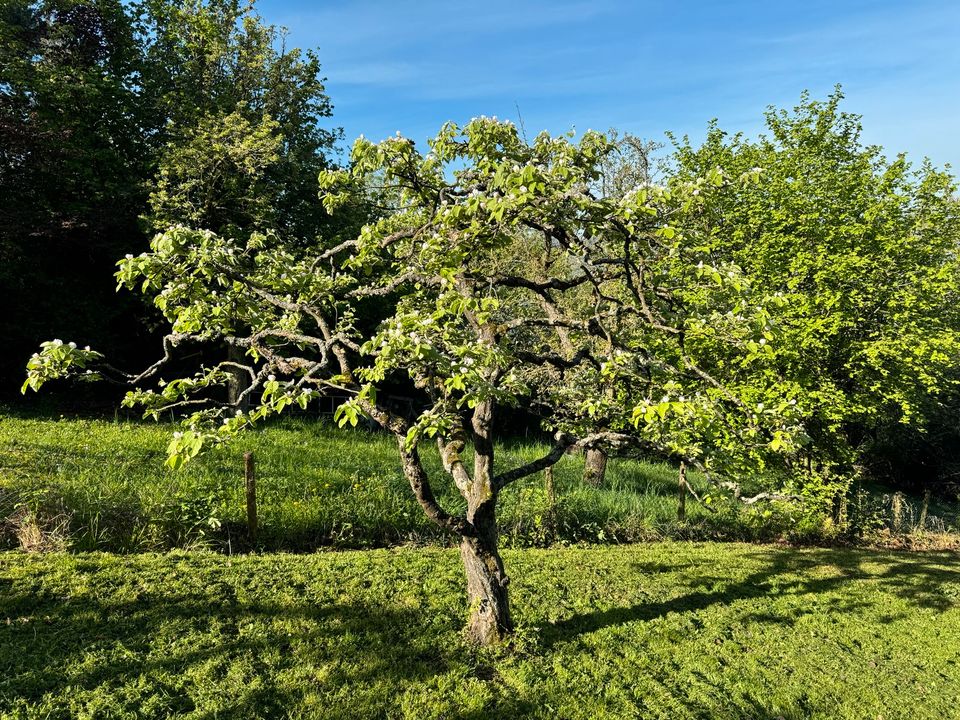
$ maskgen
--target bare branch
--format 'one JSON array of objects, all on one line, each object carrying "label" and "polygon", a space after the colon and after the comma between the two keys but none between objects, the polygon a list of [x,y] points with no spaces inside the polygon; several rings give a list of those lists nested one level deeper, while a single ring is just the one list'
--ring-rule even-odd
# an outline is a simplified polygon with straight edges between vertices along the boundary
[{"label": "bare branch", "polygon": [[576,438],[566,433],[559,432],[554,435],[554,445],[548,453],[540,458],[517,468],[498,475],[494,479],[494,486],[499,489],[517,480],[543,470],[556,464],[563,456],[569,447],[576,442]]}]

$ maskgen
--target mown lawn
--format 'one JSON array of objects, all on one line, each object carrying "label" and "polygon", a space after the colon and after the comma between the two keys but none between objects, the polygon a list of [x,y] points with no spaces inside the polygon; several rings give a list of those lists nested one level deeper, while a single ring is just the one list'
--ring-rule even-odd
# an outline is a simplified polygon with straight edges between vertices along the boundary
[{"label": "mown lawn", "polygon": [[960,705],[960,569],[956,555],[667,542],[625,547],[508,551],[505,558],[513,575],[514,608],[521,629],[513,647],[483,652],[464,646],[459,633],[466,612],[457,552],[436,548],[337,552],[300,556],[280,554],[229,557],[205,552],[117,556],[104,554],[0,554],[0,713],[11,718],[193,717],[198,718],[789,718],[954,718]]}]

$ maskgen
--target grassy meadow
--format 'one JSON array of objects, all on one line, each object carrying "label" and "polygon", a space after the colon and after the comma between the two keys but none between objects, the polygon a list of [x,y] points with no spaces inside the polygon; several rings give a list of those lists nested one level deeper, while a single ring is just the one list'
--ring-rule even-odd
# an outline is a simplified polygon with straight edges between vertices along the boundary
[{"label": "grassy meadow", "polygon": [[454,549],[430,548],[227,556],[206,552],[128,555],[0,552],[0,716],[11,718],[417,718],[573,718],[876,719],[955,718],[960,701],[960,574],[955,554],[758,546],[730,543],[662,542],[619,547],[520,549],[505,552],[519,632],[512,646],[483,650],[468,647],[460,634],[466,611],[459,557]]},{"label": "grassy meadow", "polygon": [[[259,549],[303,551],[328,546],[357,548],[445,540],[416,503],[401,472],[393,439],[383,433],[338,428],[324,421],[292,420],[251,433],[234,445],[214,451],[176,472],[163,466],[171,425],[95,420],[40,420],[7,417],[0,421],[0,516],[16,520],[7,524],[6,545],[17,546],[13,525],[30,519],[65,548],[76,550],[145,551],[204,546],[230,549],[247,549],[242,453],[254,452],[258,477]],[[689,498],[685,526],[677,527],[677,469],[664,463],[614,459],[602,489],[582,485],[582,457],[568,455],[554,470],[555,501],[551,504],[542,475],[532,476],[510,487],[502,496],[500,516],[506,545],[541,545],[556,541],[625,542],[685,533],[702,537],[722,537],[748,533],[732,517],[709,512]],[[427,445],[423,452],[441,501],[452,510],[462,506],[461,497],[442,471],[434,445]],[[542,443],[517,441],[500,446],[498,460],[503,468],[521,464],[547,452]],[[689,479],[703,489],[695,473]]]},{"label": "grassy meadow", "polygon": [[[385,434],[356,429],[339,429],[327,422],[295,418],[248,434],[235,444],[212,452],[176,472],[164,467],[165,449],[174,427],[166,424],[82,419],[49,420],[8,416],[0,418],[0,547],[130,552],[209,547],[227,552],[250,550],[308,551],[324,547],[353,548],[384,547],[407,543],[445,543],[448,539],[421,513],[400,470],[393,439]],[[582,484],[582,458],[571,454],[556,465],[552,498],[540,473],[509,487],[501,497],[499,516],[505,546],[525,547],[564,543],[619,543],[662,539],[831,541],[831,529],[821,513],[788,504],[738,507],[714,495],[710,510],[687,497],[685,522],[677,521],[677,468],[659,461],[612,459],[602,488]],[[252,547],[247,535],[242,452],[253,451],[257,467],[259,533]],[[860,493],[852,507],[864,529],[881,530],[889,522],[881,495]],[[422,452],[443,505],[455,511],[463,501],[441,469],[435,447],[427,444]],[[547,451],[542,443],[519,440],[500,445],[498,459],[502,469],[524,463]],[[957,506],[935,505],[928,514],[926,528],[942,532],[956,531]],[[909,529],[919,514],[918,503],[906,501],[904,526]],[[687,478],[702,496],[711,494],[704,480],[692,472]]]}]

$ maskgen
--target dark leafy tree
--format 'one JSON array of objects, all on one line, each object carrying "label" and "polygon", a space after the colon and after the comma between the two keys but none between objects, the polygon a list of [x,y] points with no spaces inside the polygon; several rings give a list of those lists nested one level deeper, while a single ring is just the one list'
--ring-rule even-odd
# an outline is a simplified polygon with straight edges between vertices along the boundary
[{"label": "dark leafy tree", "polygon": [[130,334],[129,320],[134,306],[128,299],[118,301],[111,288],[110,269],[118,255],[143,248],[136,222],[146,196],[144,181],[150,169],[149,119],[138,98],[144,74],[139,25],[133,13],[120,0],[55,0],[36,2],[13,0],[0,6],[0,286],[8,309],[0,319],[0,332],[9,351],[0,360],[0,377],[17,377],[14,355],[28,353],[36,338],[69,331],[90,340],[113,346],[120,332]]}]

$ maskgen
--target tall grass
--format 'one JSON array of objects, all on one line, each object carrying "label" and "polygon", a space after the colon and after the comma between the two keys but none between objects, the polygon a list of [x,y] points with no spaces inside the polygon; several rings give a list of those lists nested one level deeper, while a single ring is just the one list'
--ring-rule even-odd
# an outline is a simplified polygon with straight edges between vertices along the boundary
[{"label": "tall grass", "polygon": [[[257,463],[259,527],[256,548],[301,551],[327,546],[361,548],[415,542],[447,543],[449,539],[423,515],[402,475],[392,437],[367,430],[341,430],[324,421],[291,419],[248,434],[231,446],[214,450],[177,472],[163,466],[171,425],[122,421],[2,418],[0,423],[0,546],[22,546],[21,535],[77,550],[139,551],[211,546],[228,551],[250,549],[245,523],[242,452],[253,451]],[[772,513],[768,508],[738,509],[718,501],[716,513],[688,500],[686,523],[677,523],[677,469],[664,462],[627,459],[612,459],[603,487],[588,487],[581,482],[583,463],[579,456],[566,456],[554,470],[555,502],[552,506],[540,473],[508,487],[501,496],[499,517],[505,545],[526,546],[578,542],[625,542],[666,537],[758,540],[817,530],[816,522],[805,529],[788,507]],[[455,512],[463,508],[462,500],[443,472],[434,446],[426,445],[422,452],[442,505]],[[544,454],[548,447],[538,442],[510,441],[498,446],[498,463],[504,468],[521,464]],[[708,491],[704,479],[692,472],[687,479],[700,493]]]}]

